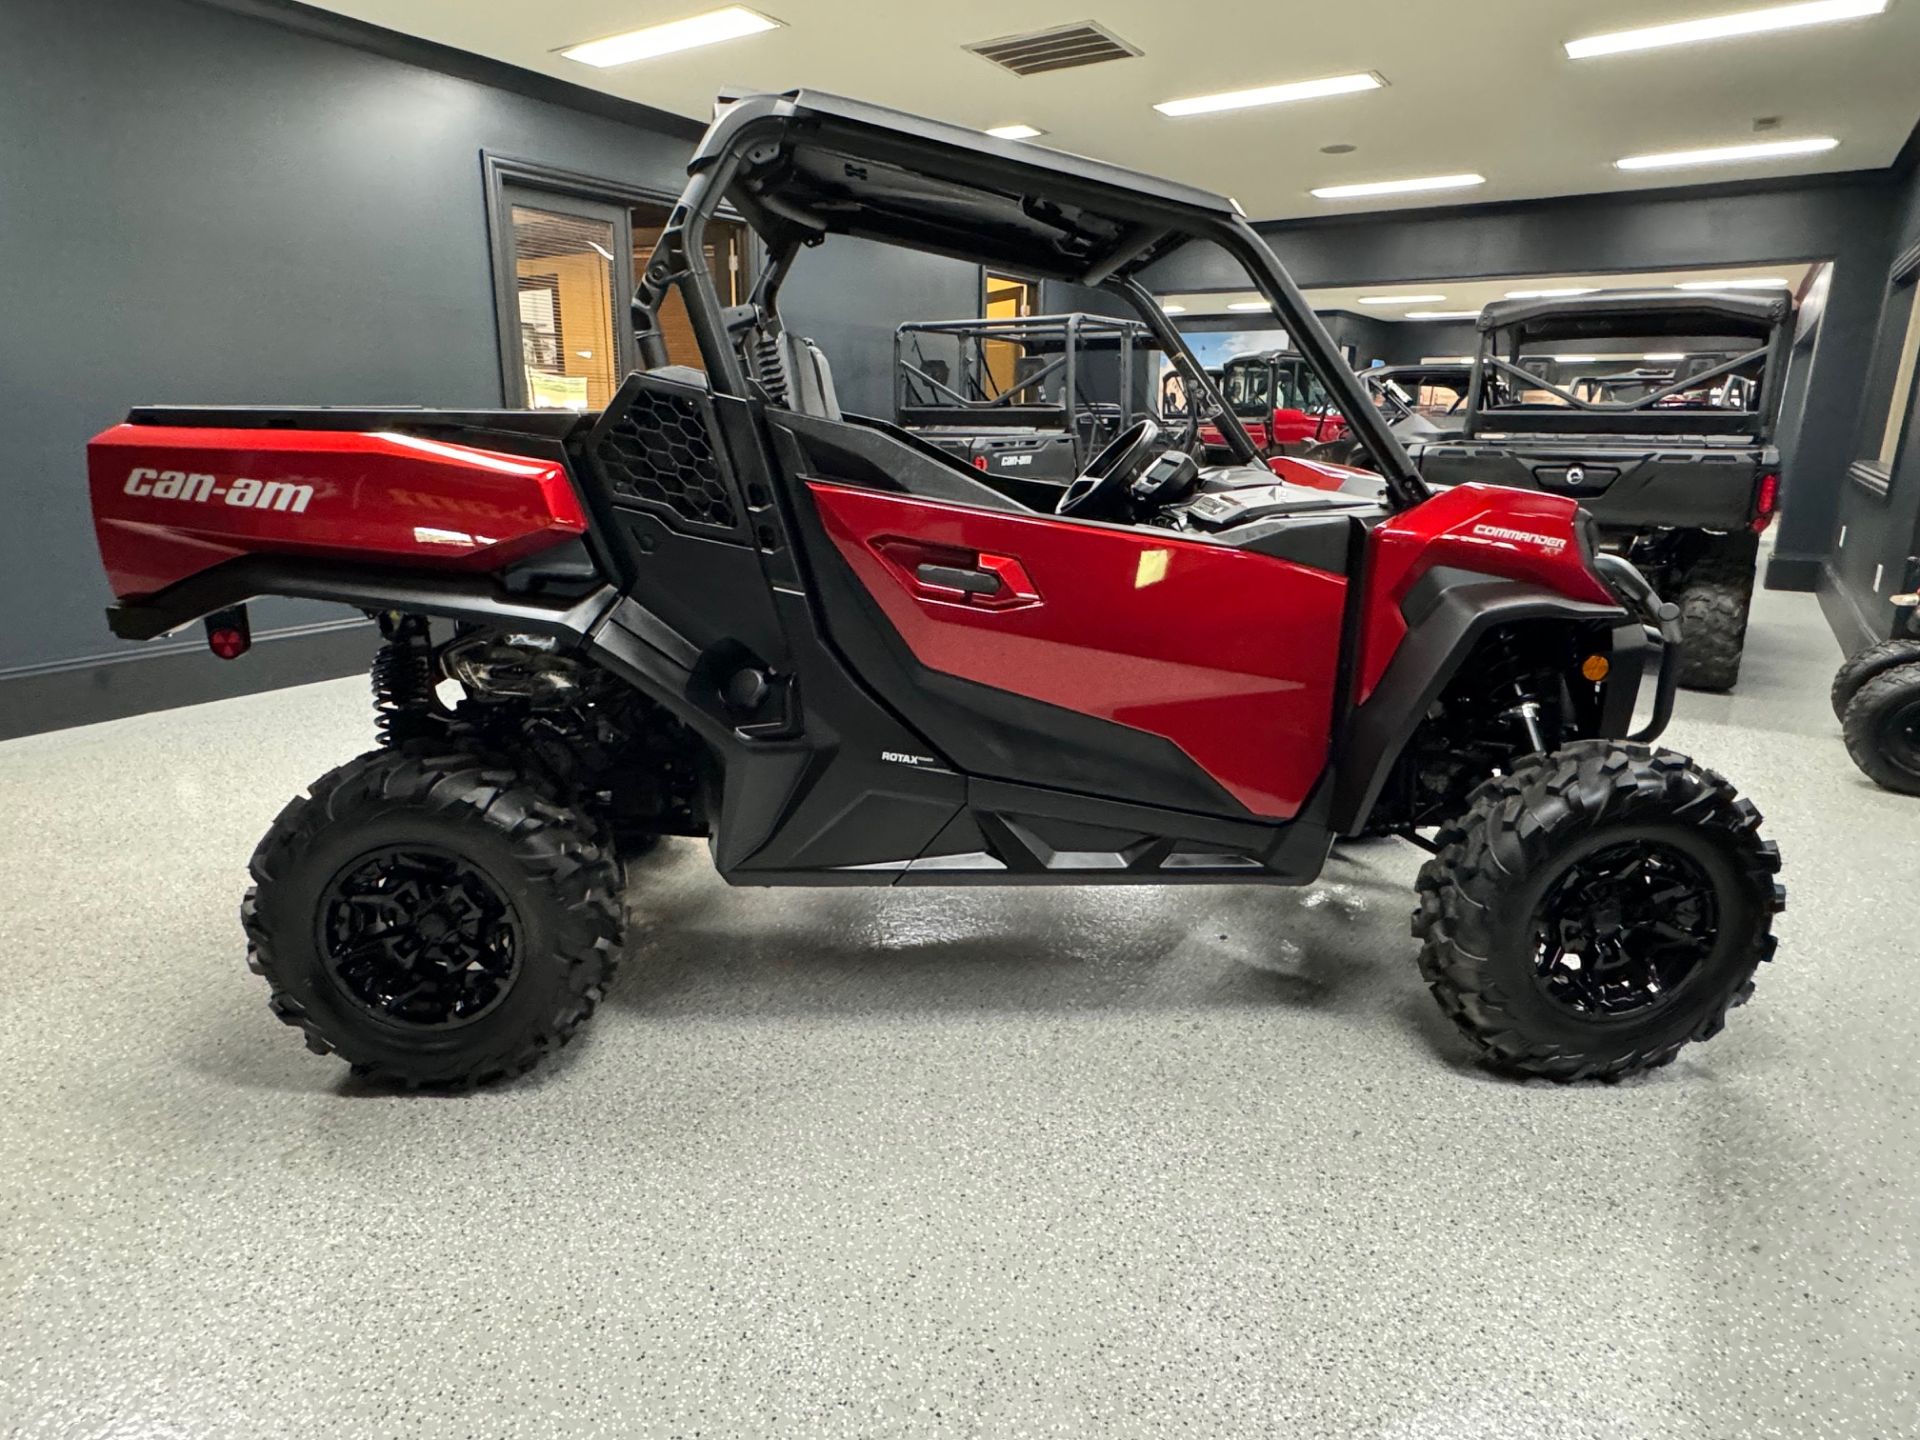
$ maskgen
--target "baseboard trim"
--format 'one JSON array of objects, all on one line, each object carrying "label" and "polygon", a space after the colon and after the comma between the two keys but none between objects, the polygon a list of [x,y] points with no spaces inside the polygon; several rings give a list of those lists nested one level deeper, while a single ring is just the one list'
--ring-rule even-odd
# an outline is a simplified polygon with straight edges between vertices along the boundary
[{"label": "baseboard trim", "polygon": [[1811,592],[1818,590],[1825,561],[1822,556],[1797,556],[1774,554],[1769,561],[1765,573],[1764,588],[1776,591]]},{"label": "baseboard trim", "polygon": [[1849,656],[1887,636],[1867,621],[1855,598],[1830,564],[1823,564],[1817,588],[1818,600],[1844,655]]},{"label": "baseboard trim", "polygon": [[167,643],[106,657],[0,672],[0,740],[281,688],[366,671],[379,637],[371,622],[356,617],[260,633],[246,657],[230,662],[217,659],[199,641]]}]

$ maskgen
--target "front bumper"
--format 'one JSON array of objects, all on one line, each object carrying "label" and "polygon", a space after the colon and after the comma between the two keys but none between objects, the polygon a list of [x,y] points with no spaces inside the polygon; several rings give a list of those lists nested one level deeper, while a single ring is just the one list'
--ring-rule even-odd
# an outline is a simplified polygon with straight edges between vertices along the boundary
[{"label": "front bumper", "polygon": [[[1637,742],[1656,740],[1670,720],[1677,690],[1681,640],[1680,612],[1676,605],[1662,600],[1638,569],[1623,557],[1602,552],[1593,558],[1594,568],[1635,618],[1614,628],[1611,659],[1614,681],[1609,687],[1603,719],[1606,733]],[[1641,691],[1649,674],[1655,678],[1650,718],[1637,730],[1630,729]]]}]

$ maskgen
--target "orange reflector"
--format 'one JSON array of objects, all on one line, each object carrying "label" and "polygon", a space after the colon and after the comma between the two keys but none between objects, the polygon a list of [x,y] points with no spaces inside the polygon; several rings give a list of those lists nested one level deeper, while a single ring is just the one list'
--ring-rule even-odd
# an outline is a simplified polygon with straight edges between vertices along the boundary
[{"label": "orange reflector", "polygon": [[1610,661],[1605,655],[1593,654],[1585,658],[1580,667],[1580,672],[1588,681],[1597,683],[1605,679],[1610,671]]}]

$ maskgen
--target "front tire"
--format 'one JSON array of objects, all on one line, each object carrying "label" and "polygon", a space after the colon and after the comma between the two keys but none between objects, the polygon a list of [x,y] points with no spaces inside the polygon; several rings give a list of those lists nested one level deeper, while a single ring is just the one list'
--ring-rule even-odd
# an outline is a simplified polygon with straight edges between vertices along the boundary
[{"label": "front tire", "polygon": [[318,1053],[337,1053],[363,1075],[408,1087],[464,1087],[525,1072],[564,1043],[591,1014],[615,969],[622,933],[622,873],[603,827],[510,766],[459,751],[372,751],[333,771],[285,808],[255,851],[242,918],[250,943],[249,965],[271,985],[270,1008]]},{"label": "front tire", "polygon": [[1420,968],[1438,1002],[1484,1058],[1500,1068],[1559,1081],[1615,1079],[1667,1063],[1689,1042],[1717,1034],[1728,1009],[1748,998],[1756,966],[1773,955],[1772,918],[1784,905],[1777,849],[1759,836],[1760,815],[1725,780],[1681,755],[1640,745],[1596,740],[1578,742],[1480,786],[1461,820],[1442,829],[1439,853],[1420,871],[1414,933],[1422,941]]},{"label": "front tire", "polygon": [[1888,668],[1861,685],[1848,701],[1843,718],[1843,733],[1848,752],[1861,771],[1885,789],[1903,794],[1920,794],[1920,661]]}]

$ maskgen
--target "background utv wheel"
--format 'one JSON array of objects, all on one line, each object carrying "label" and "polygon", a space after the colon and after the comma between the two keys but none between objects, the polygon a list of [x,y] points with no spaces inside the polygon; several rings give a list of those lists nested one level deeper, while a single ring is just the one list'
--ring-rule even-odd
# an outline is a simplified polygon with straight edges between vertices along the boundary
[{"label": "background utv wheel", "polygon": [[1868,646],[1848,658],[1836,673],[1830,687],[1830,699],[1835,717],[1843,720],[1850,700],[1864,684],[1878,675],[1897,666],[1920,661],[1920,640],[1895,638]]},{"label": "background utv wheel", "polygon": [[1757,549],[1752,536],[1710,537],[1707,547],[1684,573],[1674,599],[1681,611],[1682,642],[1678,682],[1689,689],[1717,692],[1730,690],[1738,680],[1754,584]]},{"label": "background utv wheel", "polygon": [[622,926],[622,873],[601,827],[510,767],[457,752],[434,754],[412,747],[366,754],[328,774],[283,810],[254,853],[242,920],[250,941],[249,965],[272,985],[270,1006],[284,1022],[299,1027],[316,1053],[337,1052],[361,1073],[408,1086],[464,1086],[525,1072],[589,1018],[617,964]]},{"label": "background utv wheel", "polygon": [[1843,718],[1843,733],[1849,754],[1859,768],[1882,787],[1903,794],[1920,794],[1920,661],[1887,668],[1857,688],[1847,705]]},{"label": "background utv wheel", "polygon": [[1439,853],[1420,871],[1414,933],[1422,940],[1421,971],[1441,1006],[1487,1059],[1506,1069],[1560,1081],[1620,1077],[1669,1062],[1685,1043],[1717,1034],[1728,1008],[1747,999],[1757,964],[1773,955],[1772,918],[1783,906],[1777,850],[1758,835],[1760,816],[1723,778],[1672,752],[1608,741],[1582,741],[1481,786],[1461,820],[1441,830]]}]

